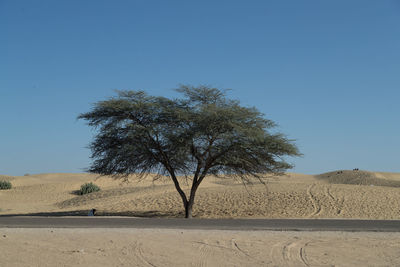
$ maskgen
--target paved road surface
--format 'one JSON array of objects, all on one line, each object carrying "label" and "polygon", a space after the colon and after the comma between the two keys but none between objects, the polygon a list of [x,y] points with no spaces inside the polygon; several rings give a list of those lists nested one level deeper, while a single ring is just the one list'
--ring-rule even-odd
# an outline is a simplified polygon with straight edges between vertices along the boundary
[{"label": "paved road surface", "polygon": [[262,230],[285,231],[348,231],[357,232],[361,231],[370,232],[400,232],[400,220],[357,220],[303,219],[193,219],[189,220],[185,219],[145,218],[119,217],[44,217],[4,216],[0,216],[0,228],[143,228],[184,229],[235,230]]}]

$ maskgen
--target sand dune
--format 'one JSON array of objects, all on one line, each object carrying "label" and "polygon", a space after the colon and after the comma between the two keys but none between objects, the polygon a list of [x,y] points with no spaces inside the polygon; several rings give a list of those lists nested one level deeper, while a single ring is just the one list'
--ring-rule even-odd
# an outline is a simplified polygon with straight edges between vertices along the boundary
[{"label": "sand dune", "polygon": [[[194,216],[204,218],[352,218],[375,219],[400,219],[400,174],[392,173],[357,171],[337,171],[314,176],[302,174],[290,173],[280,176],[264,176],[265,185],[253,178],[252,183],[244,185],[238,181],[226,178],[207,177],[199,189],[194,207]],[[89,174],[65,174],[59,173],[14,177],[2,175],[0,179],[10,180],[14,187],[10,190],[0,190],[0,214],[12,214],[85,215],[89,209],[96,208],[100,215],[114,215],[180,217],[184,214],[181,200],[172,183],[165,177],[153,182],[154,175],[150,175],[145,179],[138,182],[135,176],[130,176],[126,181]],[[85,182],[93,182],[101,187],[102,191],[78,197],[74,192]],[[185,190],[188,190],[188,181],[182,180]]]},{"label": "sand dune", "polygon": [[320,179],[328,181],[329,183],[338,184],[345,184],[362,185],[396,187],[400,187],[400,175],[395,173],[372,172],[357,170],[358,171],[341,170],[339,171],[329,172],[315,176]]}]

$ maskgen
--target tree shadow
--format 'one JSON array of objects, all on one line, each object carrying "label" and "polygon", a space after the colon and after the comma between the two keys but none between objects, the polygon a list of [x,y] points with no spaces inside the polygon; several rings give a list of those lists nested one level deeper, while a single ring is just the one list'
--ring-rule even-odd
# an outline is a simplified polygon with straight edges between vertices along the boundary
[{"label": "tree shadow", "polygon": [[[183,212],[169,212],[153,210],[147,211],[130,211],[118,212],[106,211],[96,210],[96,216],[113,217],[111,216],[129,217],[152,218],[180,218],[184,217]],[[88,216],[89,210],[76,210],[72,211],[68,211],[46,212],[28,213],[8,214],[4,214],[0,215],[0,217],[21,217],[25,216],[42,217],[61,217]]]},{"label": "tree shadow", "polygon": [[[56,205],[60,207],[60,208],[64,208],[72,206],[76,203],[80,202],[85,203],[89,201],[111,197],[120,196],[140,192],[153,192],[155,186],[148,186],[144,187],[133,187],[117,188],[102,190],[85,194],[83,195],[80,194],[81,190],[74,190],[69,192],[70,194],[76,196],[74,197],[58,203]],[[165,188],[170,186],[168,185],[160,185],[156,187],[159,189]]]},{"label": "tree shadow", "polygon": [[73,195],[81,196],[81,190],[74,190],[69,193]]}]

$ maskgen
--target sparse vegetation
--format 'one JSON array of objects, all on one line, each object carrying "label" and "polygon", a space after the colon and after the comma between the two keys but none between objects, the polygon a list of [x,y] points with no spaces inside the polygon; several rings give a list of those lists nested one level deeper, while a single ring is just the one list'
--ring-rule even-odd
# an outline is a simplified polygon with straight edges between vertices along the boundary
[{"label": "sparse vegetation", "polygon": [[11,189],[12,187],[12,186],[11,182],[2,180],[0,182],[0,190],[2,190]]},{"label": "sparse vegetation", "polygon": [[82,185],[80,190],[78,192],[79,195],[83,195],[88,194],[94,192],[100,191],[100,187],[95,184],[91,182],[90,183],[86,183]]}]

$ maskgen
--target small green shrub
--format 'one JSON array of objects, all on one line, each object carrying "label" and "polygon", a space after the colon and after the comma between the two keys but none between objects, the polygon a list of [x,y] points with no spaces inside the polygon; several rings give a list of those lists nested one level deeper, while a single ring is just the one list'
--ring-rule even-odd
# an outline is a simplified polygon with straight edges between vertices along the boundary
[{"label": "small green shrub", "polygon": [[12,184],[8,181],[6,181],[2,180],[1,182],[0,180],[0,190],[6,189],[10,189],[12,188]]},{"label": "small green shrub", "polygon": [[100,189],[97,185],[92,183],[91,181],[90,183],[86,183],[82,185],[80,190],[78,192],[79,195],[82,195],[94,192],[100,191]]}]

